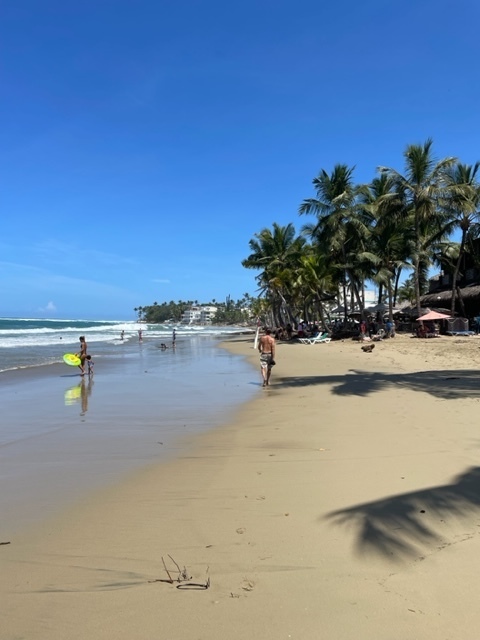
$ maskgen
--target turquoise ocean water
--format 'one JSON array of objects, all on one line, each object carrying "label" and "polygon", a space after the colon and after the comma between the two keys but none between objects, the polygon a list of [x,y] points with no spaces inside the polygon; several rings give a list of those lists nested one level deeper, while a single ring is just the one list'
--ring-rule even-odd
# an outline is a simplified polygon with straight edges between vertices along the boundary
[{"label": "turquoise ocean water", "polygon": [[[259,388],[259,375],[246,360],[218,347],[220,340],[246,332],[240,327],[218,327],[176,326],[176,348],[172,347],[172,325],[149,325],[126,322],[67,320],[4,319],[0,320],[0,400],[3,418],[0,422],[0,482],[9,490],[0,493],[0,534],[6,536],[11,528],[38,520],[90,489],[101,486],[145,465],[177,455],[182,437],[197,434],[224,423],[236,408],[254,396]],[[62,354],[78,350],[79,335],[84,335],[95,364],[93,377],[80,378],[79,369],[63,364]],[[139,342],[138,329],[143,331],[143,340]],[[163,342],[169,346],[166,350],[159,348]],[[243,336],[248,340],[254,340],[252,334]]]}]

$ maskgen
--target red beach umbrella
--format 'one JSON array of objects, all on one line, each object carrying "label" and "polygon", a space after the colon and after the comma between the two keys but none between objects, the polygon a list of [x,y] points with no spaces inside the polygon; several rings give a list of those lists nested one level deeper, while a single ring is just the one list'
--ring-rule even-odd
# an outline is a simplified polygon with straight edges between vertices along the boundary
[{"label": "red beach umbrella", "polygon": [[449,315],[448,315],[434,311],[429,311],[429,312],[417,318],[417,321],[432,320],[438,320],[450,318],[453,316]]}]

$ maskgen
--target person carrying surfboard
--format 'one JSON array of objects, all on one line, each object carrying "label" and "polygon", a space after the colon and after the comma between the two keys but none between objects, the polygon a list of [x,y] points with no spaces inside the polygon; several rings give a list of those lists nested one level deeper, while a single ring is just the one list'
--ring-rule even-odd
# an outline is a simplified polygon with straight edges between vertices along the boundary
[{"label": "person carrying surfboard", "polygon": [[80,359],[80,364],[78,365],[81,371],[81,375],[85,375],[85,360],[87,356],[87,344],[84,336],[80,336],[79,341],[80,339],[80,352],[76,354]]}]

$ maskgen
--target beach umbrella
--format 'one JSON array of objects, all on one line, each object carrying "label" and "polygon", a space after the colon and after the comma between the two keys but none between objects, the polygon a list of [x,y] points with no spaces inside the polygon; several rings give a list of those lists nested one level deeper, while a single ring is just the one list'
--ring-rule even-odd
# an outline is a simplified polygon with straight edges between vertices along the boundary
[{"label": "beach umbrella", "polygon": [[388,305],[384,303],[379,303],[375,305],[367,308],[367,311],[372,312],[383,312],[388,310]]},{"label": "beach umbrella", "polygon": [[439,320],[444,319],[451,318],[451,315],[448,315],[434,311],[429,311],[429,312],[417,318],[418,321],[431,320]]}]

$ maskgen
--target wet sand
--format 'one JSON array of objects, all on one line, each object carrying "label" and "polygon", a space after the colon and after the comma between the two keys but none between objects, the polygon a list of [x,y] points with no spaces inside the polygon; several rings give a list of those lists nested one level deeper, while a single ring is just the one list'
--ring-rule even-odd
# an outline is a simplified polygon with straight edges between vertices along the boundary
[{"label": "wet sand", "polygon": [[[480,552],[480,465],[479,386],[480,338],[418,340],[403,336],[377,344],[373,354],[366,354],[352,341],[317,345],[279,344],[271,385],[236,413],[231,423],[190,440],[177,459],[150,466],[101,491],[90,494],[65,511],[0,546],[1,638],[58,639],[156,638],[217,640],[242,638],[315,640],[319,638],[400,640],[406,638],[475,638],[479,624],[477,558]],[[167,582],[162,557],[175,577],[174,565],[169,555],[192,577],[182,590]],[[232,341],[228,348],[257,362],[250,340]],[[210,578],[209,589],[200,588]]]}]

